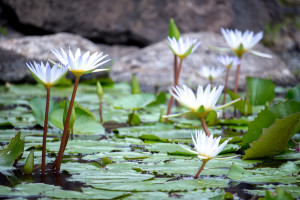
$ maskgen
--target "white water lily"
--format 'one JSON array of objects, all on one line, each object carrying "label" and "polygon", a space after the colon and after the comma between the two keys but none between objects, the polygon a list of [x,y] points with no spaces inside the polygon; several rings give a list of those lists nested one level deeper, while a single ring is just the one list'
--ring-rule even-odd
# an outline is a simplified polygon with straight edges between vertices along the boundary
[{"label": "white water lily", "polygon": [[226,55],[228,56],[218,56],[218,60],[227,68],[236,67],[239,63],[240,65],[240,59],[238,57],[234,56],[230,56]]},{"label": "white water lily", "polygon": [[198,72],[200,76],[204,77],[210,80],[215,79],[222,76],[224,72],[224,69],[222,68],[210,67],[206,66],[202,66],[199,71],[200,72]]},{"label": "white water lily", "polygon": [[196,95],[194,93],[191,89],[184,85],[183,86],[182,88],[178,86],[174,87],[173,86],[173,91],[170,90],[171,95],[181,104],[185,107],[190,110],[190,111],[178,114],[171,115],[167,115],[163,116],[164,118],[177,117],[191,112],[196,114],[196,115],[200,117],[204,117],[212,110],[218,110],[233,104],[242,99],[240,99],[240,98],[221,106],[217,107],[215,107],[216,104],[221,94],[224,87],[224,86],[220,85],[219,87],[214,87],[211,91],[211,86],[209,83],[205,89],[200,85],[198,87]]},{"label": "white water lily", "polygon": [[106,55],[102,56],[103,53],[94,52],[91,56],[89,51],[88,51],[83,54],[81,54],[81,50],[78,48],[74,56],[70,48],[68,55],[61,47],[61,52],[55,49],[51,50],[52,52],[57,58],[64,66],[68,66],[69,70],[76,76],[80,76],[87,73],[103,71],[107,70],[109,69],[95,69],[106,63],[110,61],[110,59],[104,60],[104,61],[102,60],[108,56],[109,55]]},{"label": "white water lily", "polygon": [[217,103],[218,99],[221,94],[224,87],[223,86],[215,87],[211,90],[211,86],[209,83],[204,91],[204,88],[200,85],[199,85],[197,90],[197,94],[195,95],[193,91],[185,85],[181,88],[179,86],[173,87],[174,91],[170,91],[171,95],[173,95],[175,99],[187,108],[195,112],[202,106],[204,107],[205,111],[209,111],[213,109]]},{"label": "white water lily", "polygon": [[178,144],[186,150],[192,153],[197,155],[199,159],[205,160],[216,159],[223,159],[232,158],[236,156],[230,157],[220,158],[216,158],[217,155],[222,151],[229,141],[229,140],[224,141],[220,146],[219,144],[221,137],[220,135],[218,138],[213,138],[213,135],[207,136],[204,131],[200,130],[196,130],[195,133],[195,139],[194,137],[191,133],[191,135],[195,149],[197,150],[195,151],[194,151],[183,146],[184,145]]},{"label": "white water lily", "polygon": [[184,39],[181,37],[180,36],[178,40],[174,37],[172,38],[168,37],[168,45],[175,55],[182,59],[186,57],[191,53],[195,51],[197,49],[201,42],[197,42],[197,39],[193,39],[189,38]]},{"label": "white water lily", "polygon": [[40,64],[35,62],[33,62],[33,64],[29,62],[30,63],[26,63],[26,64],[32,75],[38,83],[42,84],[43,85],[47,88],[50,88],[57,84],[66,74],[68,70],[68,68],[66,67],[60,67],[56,64],[51,67],[49,63],[47,61],[45,65],[42,61]]},{"label": "white water lily", "polygon": [[255,55],[268,58],[272,58],[272,56],[270,55],[259,52],[252,50],[251,50],[263,37],[263,31],[259,32],[256,34],[252,31],[247,30],[243,33],[240,31],[236,29],[235,30],[225,29],[221,28],[221,32],[226,41],[229,46],[235,53],[239,58],[241,58],[243,54],[249,51],[251,53]]}]

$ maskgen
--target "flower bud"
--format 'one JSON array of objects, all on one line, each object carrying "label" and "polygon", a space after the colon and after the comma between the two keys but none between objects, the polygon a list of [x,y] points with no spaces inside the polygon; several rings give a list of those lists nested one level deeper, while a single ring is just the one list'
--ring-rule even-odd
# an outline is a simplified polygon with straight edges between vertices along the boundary
[{"label": "flower bud", "polygon": [[135,75],[132,75],[131,86],[131,93],[134,94],[140,94],[141,92],[140,86],[138,81]]},{"label": "flower bud", "polygon": [[103,90],[103,89],[100,82],[98,80],[97,83],[97,94],[100,99],[102,98],[104,93]]},{"label": "flower bud", "polygon": [[24,173],[27,174],[32,174],[32,173],[34,169],[34,152],[35,151],[31,150],[26,160],[24,167]]}]

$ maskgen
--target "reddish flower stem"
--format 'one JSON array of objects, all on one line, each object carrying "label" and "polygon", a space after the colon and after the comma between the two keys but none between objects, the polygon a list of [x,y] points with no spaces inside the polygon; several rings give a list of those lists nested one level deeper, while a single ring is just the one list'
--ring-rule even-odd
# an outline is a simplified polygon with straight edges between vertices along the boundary
[{"label": "reddish flower stem", "polygon": [[237,93],[238,91],[239,76],[240,72],[240,68],[241,64],[239,63],[237,66],[235,77],[235,79],[234,92]]},{"label": "reddish flower stem", "polygon": [[67,144],[68,140],[69,132],[68,128],[70,120],[70,118],[72,111],[73,106],[76,94],[78,85],[79,83],[80,76],[76,76],[73,91],[72,96],[70,101],[70,105],[69,106],[67,115],[62,137],[60,147],[57,158],[56,159],[54,163],[54,165],[55,171],[59,172],[60,170],[63,154]]},{"label": "reddish flower stem", "polygon": [[203,128],[207,136],[210,136],[211,135],[209,131],[207,126],[205,117],[200,117],[200,120]]},{"label": "reddish flower stem", "polygon": [[[174,83],[174,87],[176,87],[178,84],[180,73],[182,66],[183,59],[180,59],[179,65],[177,71],[176,69],[176,74]],[[172,95],[168,103],[168,106],[166,115],[169,115],[170,113],[174,98],[173,97]],[[165,121],[166,123],[168,120],[168,118],[166,118]],[[173,91],[174,93],[174,90]]]},{"label": "reddish flower stem", "polygon": [[197,179],[199,175],[203,169],[205,165],[208,161],[209,160],[202,160],[202,164],[198,171],[194,177],[194,179]]},{"label": "reddish flower stem", "polygon": [[226,97],[227,91],[226,93],[227,88],[229,75],[229,70],[231,69],[227,68],[226,72],[225,85],[224,85],[223,100],[222,104],[223,106],[226,102]]},{"label": "reddish flower stem", "polygon": [[49,109],[50,93],[50,88],[46,88],[47,92],[46,105],[45,111],[44,128],[43,134],[42,149],[42,164],[41,166],[42,174],[44,174],[46,169],[46,157],[45,159],[46,155],[46,143],[47,131],[48,117]]}]

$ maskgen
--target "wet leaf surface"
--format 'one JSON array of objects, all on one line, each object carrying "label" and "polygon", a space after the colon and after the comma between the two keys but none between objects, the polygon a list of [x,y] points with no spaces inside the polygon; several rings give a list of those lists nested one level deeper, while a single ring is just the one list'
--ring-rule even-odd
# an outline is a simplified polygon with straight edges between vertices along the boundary
[{"label": "wet leaf surface", "polygon": [[[259,106],[252,106],[253,115],[245,117],[234,117],[223,119],[212,120],[209,129],[215,136],[222,136],[221,142],[230,138],[229,144],[224,148],[218,157],[239,155],[235,158],[226,160],[210,160],[205,166],[198,179],[194,181],[193,177],[201,165],[202,161],[179,146],[178,142],[190,149],[194,149],[191,134],[196,129],[202,129],[201,123],[197,119],[175,118],[166,123],[158,123],[161,110],[166,108],[166,96],[163,92],[157,96],[153,94],[147,94],[138,100],[122,105],[123,110],[114,108],[121,98],[131,96],[131,89],[129,84],[125,83],[110,85],[103,85],[104,94],[103,99],[103,118],[105,122],[103,126],[99,123],[99,101],[96,91],[96,84],[92,85],[79,83],[76,101],[80,105],[76,109],[76,117],[73,139],[69,139],[61,168],[62,172],[56,175],[49,170],[59,148],[62,131],[62,115],[65,99],[69,98],[73,87],[55,87],[51,91],[54,108],[50,116],[51,122],[48,128],[46,152],[47,172],[44,179],[40,172],[43,116],[43,109],[33,108],[39,104],[43,104],[46,93],[45,89],[38,85],[18,85],[0,86],[1,95],[0,100],[0,148],[4,149],[19,131],[24,139],[24,152],[17,165],[1,168],[0,173],[0,198],[55,199],[168,199],[176,198],[183,199],[223,199],[226,192],[232,193],[235,199],[251,199],[254,195],[265,196],[265,189],[275,193],[277,188],[281,188],[291,193],[294,198],[300,198],[299,187],[299,153],[294,152],[293,143],[288,143],[289,149],[268,162],[264,160],[242,160],[241,143],[257,141],[277,121],[283,120],[281,127],[288,126],[291,121],[296,121],[298,103],[293,101],[272,105],[271,107]],[[34,170],[32,175],[24,175],[23,168],[25,161],[31,150],[34,150]],[[131,126],[127,125],[129,110],[139,108],[136,112],[142,122],[139,126]],[[178,113],[186,110],[183,107],[174,107],[171,112]],[[232,115],[234,109],[230,107],[224,111]],[[293,138],[299,142],[299,134],[295,134]],[[38,101],[31,109],[30,102]],[[277,136],[279,141],[282,131],[278,131]],[[287,118],[294,114],[293,120]],[[276,126],[272,132],[280,129]],[[246,139],[242,136],[246,133]]]}]

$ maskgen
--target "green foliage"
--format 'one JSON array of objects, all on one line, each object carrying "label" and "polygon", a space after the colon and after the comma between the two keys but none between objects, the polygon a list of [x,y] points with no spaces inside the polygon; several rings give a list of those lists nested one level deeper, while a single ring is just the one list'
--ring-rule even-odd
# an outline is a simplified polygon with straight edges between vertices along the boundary
[{"label": "green foliage", "polygon": [[[92,113],[87,109],[79,105],[75,105],[75,103],[74,102],[76,119],[75,122],[73,126],[73,130],[74,134],[82,135],[82,134],[86,135],[90,135],[102,133],[104,132],[104,129],[101,124],[97,121]],[[60,104],[61,107],[53,111],[50,117],[51,122],[57,127],[63,130],[64,126],[63,122],[64,108],[61,106],[65,106],[65,101]]]},{"label": "green foliage", "polygon": [[133,94],[125,97],[121,98],[114,102],[114,108],[117,109],[133,110],[137,110],[145,107],[156,100],[156,98],[154,94]]},{"label": "green foliage", "polygon": [[270,80],[260,78],[248,77],[246,78],[247,82],[248,90],[247,92],[249,93],[249,103],[252,105],[264,105],[268,102],[270,102],[274,99],[275,95],[275,84]]},{"label": "green foliage", "polygon": [[171,38],[175,37],[177,41],[179,39],[180,35],[180,33],[173,19],[170,19],[169,26],[169,37]]},{"label": "green foliage", "polygon": [[300,84],[297,85],[297,86],[289,90],[287,94],[287,99],[289,100],[293,100],[299,102],[300,100]]},{"label": "green foliage", "polygon": [[102,158],[100,163],[101,165],[101,167],[105,168],[107,165],[112,163],[112,162],[109,158],[105,157],[103,158]]},{"label": "green foliage", "polygon": [[284,102],[276,104],[275,105],[271,107],[267,107],[259,113],[258,112],[257,116],[254,121],[250,122],[248,126],[248,132],[243,136],[242,147],[244,149],[248,148],[250,143],[258,139],[263,131],[263,128],[267,128],[271,126],[275,121],[277,119],[281,119],[290,115],[294,113],[300,112],[300,102],[291,101],[289,102]]},{"label": "green foliage", "polygon": [[14,136],[16,137],[12,138],[10,142],[6,148],[2,150],[0,150],[0,169],[1,171],[4,170],[11,168],[13,163],[23,154],[24,148],[24,140],[23,140],[20,138],[21,132],[19,132]]},{"label": "green foliage", "polygon": [[300,112],[298,112],[282,119],[276,119],[274,123],[268,128],[264,128],[262,132],[262,133],[257,140],[250,143],[250,148],[245,151],[244,159],[250,159],[268,157],[272,157],[279,154],[284,151],[287,147],[288,142],[294,132],[295,127],[300,124]]},{"label": "green foliage", "polygon": [[131,84],[131,94],[140,94],[141,92],[140,85],[138,81],[138,80],[135,75],[132,75]]},{"label": "green foliage", "polygon": [[272,195],[270,191],[265,191],[265,194],[266,196],[262,198],[259,198],[259,200],[294,200],[294,199],[290,193],[284,190],[279,188],[280,189],[276,189],[276,194]]},{"label": "green foliage", "polygon": [[134,126],[135,125],[139,125],[141,123],[140,116],[139,118],[138,114],[134,113],[130,113],[128,116],[128,123],[132,126],[133,125]]},{"label": "green foliage", "polygon": [[24,173],[27,174],[32,174],[32,173],[34,169],[34,150],[31,150],[26,160],[24,167]]},{"label": "green foliage", "polygon": [[[35,119],[40,126],[44,127],[45,112],[46,102],[46,98],[43,98],[38,97],[31,99],[29,102],[29,106],[31,107],[32,111],[32,113]],[[53,101],[50,100],[49,105],[49,116],[50,116],[52,112],[58,108],[59,108],[59,104],[57,102]]]},{"label": "green foliage", "polygon": [[[237,102],[233,105],[241,112],[241,114],[246,116],[252,114],[252,107],[249,103],[244,100],[241,100]],[[240,98],[240,96],[232,91],[231,90],[227,90],[227,92],[233,101],[234,100]]]}]

